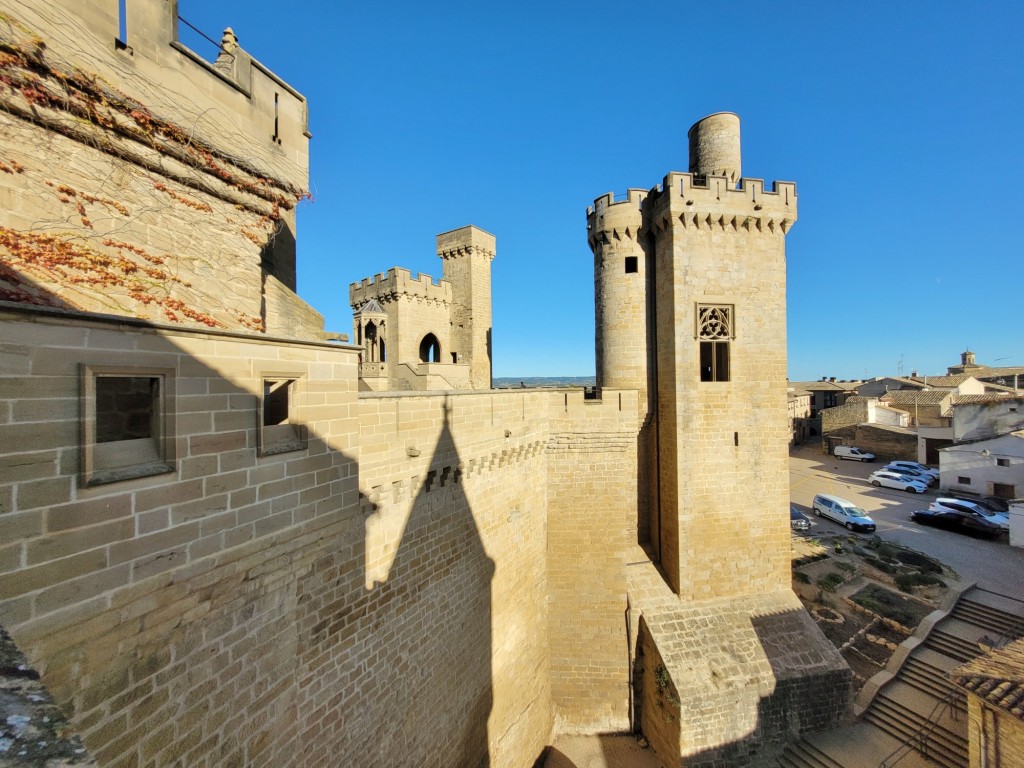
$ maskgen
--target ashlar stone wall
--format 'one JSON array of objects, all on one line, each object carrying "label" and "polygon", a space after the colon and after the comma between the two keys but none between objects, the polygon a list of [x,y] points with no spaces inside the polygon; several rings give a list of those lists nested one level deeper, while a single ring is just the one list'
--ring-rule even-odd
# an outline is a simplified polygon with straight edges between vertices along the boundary
[{"label": "ashlar stone wall", "polygon": [[[319,598],[304,587],[327,562],[346,562],[362,541],[355,459],[357,428],[355,350],[322,344],[273,342],[253,336],[190,332],[35,312],[5,310],[0,318],[0,542],[0,620],[29,659],[100,765],[281,766],[300,763],[305,736],[339,717],[309,674]],[[138,376],[161,372],[168,471],[134,479],[89,484],[83,475],[82,429],[89,371],[113,369]],[[280,454],[261,451],[263,383],[267,377],[295,382],[289,418],[304,428],[304,446]]]},{"label": "ashlar stone wall", "polygon": [[[366,697],[397,687],[403,700],[366,714],[365,728],[352,728],[347,734],[351,748],[364,748],[366,733],[393,726],[391,712],[399,711],[411,742],[423,747],[409,751],[389,739],[373,740],[387,763],[529,765],[540,754],[550,733],[550,692],[546,553],[548,394],[528,391],[413,395],[363,394],[360,398],[360,471],[361,505],[366,527],[366,589],[386,595],[397,589],[393,606],[382,606],[385,615],[395,615],[394,632],[387,627],[366,666]],[[466,746],[451,738],[468,731],[480,737]]]},{"label": "ashlar stone wall", "polygon": [[218,69],[176,42],[175,4],[147,0],[129,4],[129,47],[114,45],[119,28],[116,4],[44,3],[0,3],[0,36],[9,52],[0,63],[3,145],[0,157],[0,297],[15,301],[137,317],[189,326],[323,338],[323,319],[295,296],[295,204],[304,194],[308,170],[305,100],[236,47],[230,63]]},{"label": "ashlar stone wall", "polygon": [[629,730],[630,642],[624,617],[627,610],[627,567],[637,554],[637,391],[605,389],[598,400],[586,400],[581,389],[556,394],[549,404],[550,439],[547,448],[548,465],[547,480],[549,502],[547,555],[549,572],[552,702],[557,733],[590,733]]},{"label": "ashlar stone wall", "polygon": [[[0,542],[0,624],[10,631],[100,766],[326,766],[340,754],[359,755],[359,765],[531,765],[549,741],[553,723],[547,526],[550,417],[560,393],[529,391],[424,395],[358,395],[356,348],[210,332],[192,332],[36,310],[10,309],[0,317]],[[91,371],[115,369],[138,375],[160,374],[167,398],[167,469],[151,476],[90,483],[82,468],[81,429]],[[278,453],[262,415],[271,410],[266,382],[292,381],[289,423],[302,428],[300,444]],[[599,459],[607,419],[574,428],[599,436],[588,460],[610,468],[620,448]],[[624,409],[621,420],[633,427],[635,416]]]}]

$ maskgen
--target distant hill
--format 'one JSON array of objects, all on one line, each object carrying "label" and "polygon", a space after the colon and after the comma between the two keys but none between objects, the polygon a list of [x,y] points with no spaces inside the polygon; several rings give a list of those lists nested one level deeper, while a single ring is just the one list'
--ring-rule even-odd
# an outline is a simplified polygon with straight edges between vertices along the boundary
[{"label": "distant hill", "polygon": [[593,387],[596,383],[596,376],[563,376],[541,377],[494,377],[492,386],[497,389],[501,388],[538,387]]}]

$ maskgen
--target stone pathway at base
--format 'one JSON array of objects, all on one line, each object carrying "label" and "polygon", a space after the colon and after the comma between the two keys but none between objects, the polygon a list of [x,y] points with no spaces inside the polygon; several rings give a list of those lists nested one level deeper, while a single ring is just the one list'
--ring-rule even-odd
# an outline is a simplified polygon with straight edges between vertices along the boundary
[{"label": "stone pathway at base", "polygon": [[589,735],[587,736],[563,736],[556,739],[549,752],[543,768],[666,768],[650,748],[643,749],[632,735]]}]

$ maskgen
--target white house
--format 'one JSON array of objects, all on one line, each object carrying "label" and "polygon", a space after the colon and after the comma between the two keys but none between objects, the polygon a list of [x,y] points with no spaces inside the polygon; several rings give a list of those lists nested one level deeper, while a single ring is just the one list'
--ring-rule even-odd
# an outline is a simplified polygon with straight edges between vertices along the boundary
[{"label": "white house", "polygon": [[947,490],[984,496],[994,496],[1009,500],[1024,496],[1024,429],[1004,434],[955,444],[940,450],[940,488]]}]

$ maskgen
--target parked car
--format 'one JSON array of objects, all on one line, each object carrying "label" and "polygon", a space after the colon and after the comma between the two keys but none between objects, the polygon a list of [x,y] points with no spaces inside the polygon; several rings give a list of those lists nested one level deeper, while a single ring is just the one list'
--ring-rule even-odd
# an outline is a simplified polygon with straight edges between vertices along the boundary
[{"label": "parked car", "polygon": [[937,483],[938,479],[937,475],[932,474],[901,466],[896,462],[892,462],[883,467],[884,470],[894,472],[920,481],[927,485],[931,485]]},{"label": "parked car", "polygon": [[864,451],[859,448],[850,446],[836,446],[834,450],[834,454],[837,458],[842,459],[856,460],[864,462],[873,462],[875,458],[874,454]]},{"label": "parked car", "polygon": [[919,473],[931,475],[938,481],[940,474],[938,469],[931,468],[918,462],[902,460],[893,460],[887,466],[887,468],[894,468],[900,471],[911,470]]},{"label": "parked car", "polygon": [[980,501],[943,497],[935,500],[928,508],[932,511],[951,511],[982,518],[996,525],[1003,531],[1009,531],[1009,517],[1006,513],[994,511]]},{"label": "parked car", "polygon": [[791,504],[790,510],[791,530],[799,532],[810,530],[810,519],[795,505]]},{"label": "parked car", "polygon": [[994,512],[1008,513],[1009,507],[1007,500],[999,497],[992,496],[978,497],[962,495],[950,491],[950,498],[960,499],[977,503],[989,509]]},{"label": "parked car", "polygon": [[814,497],[812,505],[813,510],[816,515],[825,517],[843,525],[849,530],[864,532],[873,532],[876,528],[875,522],[861,509],[849,501],[831,495],[819,494]]},{"label": "parked car", "polygon": [[877,470],[870,475],[868,479],[871,484],[877,487],[882,486],[910,492],[923,493],[927,490],[928,485],[926,481],[910,477],[896,472],[884,470]]},{"label": "parked car", "polygon": [[917,510],[911,513],[910,518],[913,522],[971,535],[979,535],[995,538],[1001,535],[1004,529],[996,523],[985,517],[975,513],[955,509],[945,508],[934,509],[930,508],[925,510]]}]

